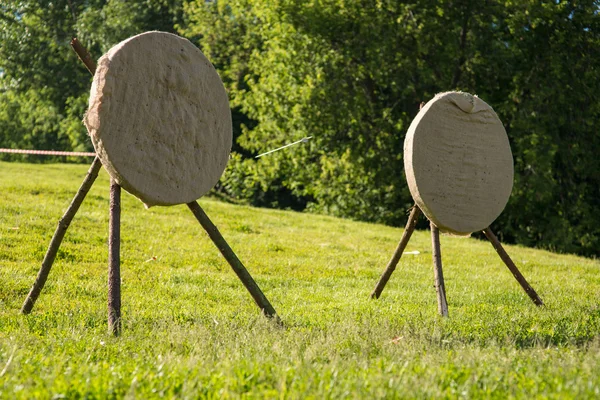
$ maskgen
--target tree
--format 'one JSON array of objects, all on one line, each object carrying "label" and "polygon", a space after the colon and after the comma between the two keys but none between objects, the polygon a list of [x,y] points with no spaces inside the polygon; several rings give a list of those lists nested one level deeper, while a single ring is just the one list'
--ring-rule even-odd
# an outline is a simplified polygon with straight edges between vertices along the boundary
[{"label": "tree", "polygon": [[399,225],[404,221],[406,209],[412,204],[403,175],[402,149],[405,133],[420,104],[442,90],[462,90],[475,93],[492,105],[506,125],[515,158],[516,176],[514,192],[507,208],[494,226],[506,240],[584,254],[600,254],[598,204],[597,188],[600,178],[597,154],[600,144],[593,127],[598,120],[599,72],[594,63],[599,54],[599,3],[593,0],[548,2],[495,0],[480,1],[462,0],[447,1],[281,0],[266,3],[258,0],[226,0],[186,4],[187,36],[196,35],[201,46],[218,65],[229,86],[232,103],[254,124],[243,127],[238,143],[247,156],[308,136],[315,138],[308,144],[256,160],[237,155],[228,169],[223,186],[231,195],[247,199],[258,205],[292,206],[340,216]]},{"label": "tree", "polygon": [[70,40],[76,35],[93,54],[98,57],[119,41],[135,34],[154,29],[173,32],[182,14],[182,0],[139,0],[135,2],[98,0],[18,1],[0,1],[0,68],[3,72],[0,81],[0,101],[8,111],[0,113],[0,146],[84,151],[93,149],[81,120],[86,109],[91,77],[69,46]]}]

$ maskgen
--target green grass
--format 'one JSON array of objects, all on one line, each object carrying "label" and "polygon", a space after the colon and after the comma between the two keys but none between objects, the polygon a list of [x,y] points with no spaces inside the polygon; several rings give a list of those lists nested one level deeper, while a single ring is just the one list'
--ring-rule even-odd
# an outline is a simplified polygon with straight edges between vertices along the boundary
[{"label": "green grass", "polygon": [[107,287],[108,176],[103,171],[69,229],[47,283],[31,315],[21,315],[19,309],[35,277],[55,226],[87,172],[87,166],[0,163],[0,397],[9,399],[52,398],[448,398],[598,398],[600,394],[600,261],[507,245],[507,251],[548,306],[536,308],[486,241],[442,236],[441,241],[450,317],[442,320],[437,314],[429,233],[416,231],[407,250],[420,250],[420,255],[405,255],[379,301],[368,297],[402,234],[400,229],[321,216],[232,205],[208,199],[199,201],[266,294],[286,325],[283,329],[264,318],[216,248],[185,206],[144,209],[140,201],[124,192],[122,215],[122,275],[123,335],[116,339],[107,334],[106,315]]}]

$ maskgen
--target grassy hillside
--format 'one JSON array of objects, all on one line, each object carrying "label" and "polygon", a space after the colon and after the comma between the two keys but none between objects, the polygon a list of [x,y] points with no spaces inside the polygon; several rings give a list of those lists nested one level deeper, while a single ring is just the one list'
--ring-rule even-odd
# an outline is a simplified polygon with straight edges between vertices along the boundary
[{"label": "grassy hillside", "polygon": [[31,315],[23,316],[18,311],[35,277],[54,229],[88,169],[81,165],[36,165],[0,163],[0,398],[18,398],[302,398],[561,397],[592,398],[600,396],[600,261],[507,245],[507,251],[548,306],[536,309],[487,242],[442,236],[441,243],[450,313],[446,321],[437,316],[429,232],[416,232],[407,250],[420,250],[420,255],[405,255],[379,301],[368,296],[401,236],[401,229],[313,215],[236,206],[208,199],[199,201],[257,281],[285,323],[282,329],[263,318],[240,282],[185,206],[145,209],[139,201],[124,192],[122,218],[122,269],[123,335],[117,339],[108,336],[106,322],[108,179],[103,171],[69,229],[48,282]]}]

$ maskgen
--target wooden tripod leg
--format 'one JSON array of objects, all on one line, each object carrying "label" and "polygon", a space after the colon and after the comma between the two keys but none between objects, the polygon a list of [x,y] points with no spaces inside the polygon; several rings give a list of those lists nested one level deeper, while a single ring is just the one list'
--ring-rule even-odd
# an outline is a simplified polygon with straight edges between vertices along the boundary
[{"label": "wooden tripod leg", "polygon": [[85,47],[79,42],[77,38],[73,38],[70,43],[72,48],[86,67],[91,74],[94,75],[96,70],[96,65],[91,56]]},{"label": "wooden tripod leg", "polygon": [[448,307],[446,297],[444,280],[442,267],[441,254],[439,235],[439,231],[433,222],[430,222],[431,233],[432,237],[432,254],[434,267],[435,285],[437,296],[439,314],[443,317],[448,317]]},{"label": "wooden tripod leg", "polygon": [[217,228],[212,222],[198,203],[195,201],[187,204],[189,208],[202,226],[206,231],[211,239],[225,258],[251,295],[258,306],[268,318],[275,318],[278,322],[279,319],[275,310],[247,270],[235,254],[223,237]]},{"label": "wooden tripod leg", "polygon": [[543,302],[536,292],[529,284],[520,272],[493,232],[490,227],[488,227],[482,231],[492,244],[494,248],[502,260],[509,269],[518,282],[534,303],[538,306],[544,306]]},{"label": "wooden tripod leg", "polygon": [[415,204],[412,208],[404,231],[400,241],[389,262],[371,294],[371,298],[375,299],[379,298],[396,267],[406,247],[415,228],[418,218],[421,213],[419,207]]},{"label": "wooden tripod leg", "polygon": [[35,281],[20,311],[24,314],[30,313],[46,282],[61,243],[68,228],[72,220],[97,177],[102,164],[97,156],[91,165],[83,182],[62,218],[59,221],[44,258],[42,264]]},{"label": "wooden tripod leg", "polygon": [[108,291],[108,322],[109,332],[116,336],[120,335],[121,329],[121,293],[120,288],[121,284],[120,279],[120,227],[121,205],[121,188],[115,181],[111,179],[110,190],[110,205],[109,228],[108,250],[109,254]]}]

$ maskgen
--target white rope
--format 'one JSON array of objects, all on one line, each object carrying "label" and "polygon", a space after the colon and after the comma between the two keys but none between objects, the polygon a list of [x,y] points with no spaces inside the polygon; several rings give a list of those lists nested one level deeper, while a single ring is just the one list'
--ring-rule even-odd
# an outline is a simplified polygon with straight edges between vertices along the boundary
[{"label": "white rope", "polygon": [[16,149],[12,149],[0,148],[0,153],[26,154],[45,155],[73,156],[94,157],[96,156],[96,153],[86,152],[69,152],[65,151],[43,150],[34,150]]}]

